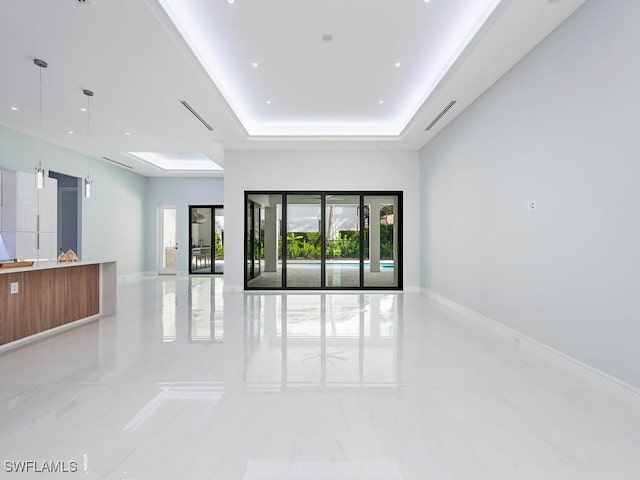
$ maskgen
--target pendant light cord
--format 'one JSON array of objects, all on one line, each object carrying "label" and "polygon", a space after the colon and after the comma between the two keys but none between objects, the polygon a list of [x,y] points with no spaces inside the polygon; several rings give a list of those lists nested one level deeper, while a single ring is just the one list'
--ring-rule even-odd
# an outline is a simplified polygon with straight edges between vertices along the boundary
[{"label": "pendant light cord", "polygon": [[39,125],[39,138],[38,161],[38,165],[41,169],[42,163],[41,165],[42,149],[42,72],[43,68],[39,66]]},{"label": "pendant light cord", "polygon": [[90,177],[90,155],[89,151],[90,147],[90,117],[91,113],[90,102],[90,95],[86,95],[87,101],[87,133],[86,144],[87,166],[87,179],[91,178]]},{"label": "pendant light cord", "polygon": [[90,154],[90,124],[91,114],[90,99],[93,95],[92,91],[84,88],[83,93],[87,98],[86,103],[87,122],[86,129],[86,150],[85,152],[87,165],[86,168],[87,175],[84,181],[84,194],[85,198],[90,198],[91,183],[90,172],[90,161],[91,163]]}]

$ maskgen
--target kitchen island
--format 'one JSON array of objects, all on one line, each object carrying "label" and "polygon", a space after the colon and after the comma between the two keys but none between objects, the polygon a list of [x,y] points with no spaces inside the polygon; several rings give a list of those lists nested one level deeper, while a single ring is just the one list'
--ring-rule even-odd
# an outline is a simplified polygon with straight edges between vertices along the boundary
[{"label": "kitchen island", "polygon": [[77,262],[36,262],[32,267],[0,268],[0,350],[4,350],[78,324],[97,318],[101,315],[112,315],[116,313],[117,291],[117,266],[115,261],[81,261]]}]

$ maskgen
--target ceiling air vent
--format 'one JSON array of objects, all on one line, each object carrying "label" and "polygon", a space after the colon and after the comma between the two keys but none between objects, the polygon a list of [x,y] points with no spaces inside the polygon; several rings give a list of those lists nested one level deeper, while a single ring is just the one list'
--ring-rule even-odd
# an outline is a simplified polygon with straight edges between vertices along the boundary
[{"label": "ceiling air vent", "polygon": [[77,3],[84,5],[88,4],[91,2],[88,0],[77,0]]},{"label": "ceiling air vent", "polygon": [[133,170],[133,167],[123,163],[117,161],[103,156],[102,158],[105,160],[121,166]]},{"label": "ceiling air vent", "polygon": [[429,131],[447,112],[456,102],[456,100],[452,100],[443,110],[443,111],[438,114],[434,119],[425,129],[425,131]]},{"label": "ceiling air vent", "polygon": [[184,100],[181,100],[180,103],[196,117],[208,130],[212,131],[214,129]]}]

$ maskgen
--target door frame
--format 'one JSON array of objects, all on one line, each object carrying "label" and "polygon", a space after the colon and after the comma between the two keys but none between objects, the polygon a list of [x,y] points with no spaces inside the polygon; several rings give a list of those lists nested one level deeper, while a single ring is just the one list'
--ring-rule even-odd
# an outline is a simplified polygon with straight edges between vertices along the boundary
[{"label": "door frame", "polygon": [[[178,209],[176,205],[170,204],[158,204],[157,211],[157,254],[156,256],[158,275],[177,275],[177,251],[179,247],[178,243],[177,228],[178,223],[177,222]],[[176,220],[175,233],[176,243],[175,247],[176,251],[176,265],[172,268],[163,267],[164,243],[164,217],[163,212],[168,209],[174,209],[176,212]]]}]

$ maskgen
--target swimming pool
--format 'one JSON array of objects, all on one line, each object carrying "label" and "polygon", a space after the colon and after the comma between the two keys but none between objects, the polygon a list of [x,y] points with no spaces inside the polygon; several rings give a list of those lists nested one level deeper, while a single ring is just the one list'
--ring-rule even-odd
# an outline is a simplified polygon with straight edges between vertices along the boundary
[{"label": "swimming pool", "polygon": [[[358,269],[360,264],[359,262],[355,261],[327,260],[325,264],[327,268],[343,269]],[[321,264],[320,260],[315,261],[303,260],[287,260],[287,266],[294,266],[304,268],[317,268]],[[393,261],[381,261],[380,266],[381,270],[388,270],[393,269],[395,265]],[[364,264],[365,269],[370,269],[370,261],[365,261]],[[282,261],[279,261],[281,266]]]}]

